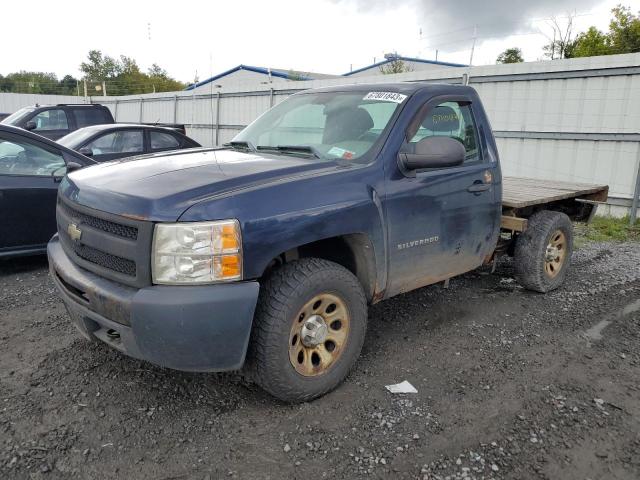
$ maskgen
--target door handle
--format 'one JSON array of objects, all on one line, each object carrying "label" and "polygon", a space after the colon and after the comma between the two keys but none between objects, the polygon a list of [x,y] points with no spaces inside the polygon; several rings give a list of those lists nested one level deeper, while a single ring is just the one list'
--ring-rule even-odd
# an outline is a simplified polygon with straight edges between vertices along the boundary
[{"label": "door handle", "polygon": [[491,184],[483,183],[475,183],[473,184],[467,188],[467,191],[478,194],[491,188]]}]

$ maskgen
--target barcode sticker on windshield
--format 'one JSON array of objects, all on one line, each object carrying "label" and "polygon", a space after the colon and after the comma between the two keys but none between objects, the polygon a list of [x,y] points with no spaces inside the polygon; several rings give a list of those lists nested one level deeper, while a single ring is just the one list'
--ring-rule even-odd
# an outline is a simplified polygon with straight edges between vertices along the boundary
[{"label": "barcode sticker on windshield", "polygon": [[375,100],[393,102],[398,103],[402,103],[408,96],[403,94],[392,92],[368,92],[362,100]]}]

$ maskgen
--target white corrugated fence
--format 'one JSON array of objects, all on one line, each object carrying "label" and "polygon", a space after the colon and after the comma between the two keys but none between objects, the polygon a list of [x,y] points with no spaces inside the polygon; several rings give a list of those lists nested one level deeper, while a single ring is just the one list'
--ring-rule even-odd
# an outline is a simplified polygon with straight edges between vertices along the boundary
[{"label": "white corrugated fence", "polygon": [[[467,83],[479,92],[489,116],[497,139],[505,175],[606,184],[610,186],[610,210],[614,213],[625,212],[631,204],[640,165],[640,53],[520,64],[454,68],[450,67],[393,75],[293,82],[284,85],[246,84],[216,88],[213,84],[191,91],[120,97],[92,97],[91,101],[106,104],[119,122],[164,122],[186,124],[189,135],[205,146],[218,145],[230,141],[236,133],[270,107],[295,92],[310,88],[351,83],[374,83],[404,81]],[[78,96],[52,100],[50,96],[32,96],[16,99],[15,94],[0,94],[0,112],[12,111],[26,104],[77,102]]]}]

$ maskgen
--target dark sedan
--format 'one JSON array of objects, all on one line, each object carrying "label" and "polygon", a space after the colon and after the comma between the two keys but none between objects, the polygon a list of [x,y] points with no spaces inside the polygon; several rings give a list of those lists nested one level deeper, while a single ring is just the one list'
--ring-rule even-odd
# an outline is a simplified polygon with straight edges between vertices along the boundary
[{"label": "dark sedan", "polygon": [[94,164],[93,160],[43,137],[16,127],[0,125],[0,258],[12,256],[45,253],[47,243],[56,231],[55,211],[57,191],[59,183],[67,171]]},{"label": "dark sedan", "polygon": [[199,143],[171,128],[149,126],[137,124],[106,124],[86,127],[75,131],[57,140],[61,145],[79,152],[99,162],[149,153],[200,147]]}]

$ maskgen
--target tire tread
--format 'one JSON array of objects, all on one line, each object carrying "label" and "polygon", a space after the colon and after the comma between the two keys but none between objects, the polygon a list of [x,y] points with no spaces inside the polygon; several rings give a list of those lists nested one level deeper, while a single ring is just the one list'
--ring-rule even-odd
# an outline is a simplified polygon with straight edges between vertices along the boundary
[{"label": "tire tread", "polygon": [[[338,264],[318,258],[305,258],[285,264],[272,272],[260,290],[248,356],[247,365],[251,379],[268,392],[284,401],[291,402],[306,401],[324,395],[337,386],[342,381],[343,375],[335,381],[327,382],[321,390],[310,393],[289,381],[282,373],[275,357],[270,353],[281,347],[281,339],[277,333],[281,330],[283,321],[286,316],[286,310],[292,299],[297,298],[297,291],[301,285],[311,282],[324,282],[331,283],[337,277],[346,284],[348,289],[355,293],[359,303],[355,307],[366,315],[366,299],[362,287],[357,279],[350,271]],[[356,347],[359,354],[364,340],[364,334],[351,340],[359,343]],[[344,376],[349,373],[350,366]]]}]

